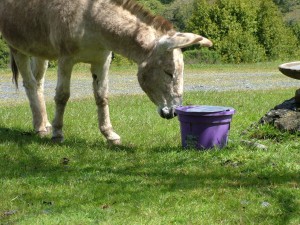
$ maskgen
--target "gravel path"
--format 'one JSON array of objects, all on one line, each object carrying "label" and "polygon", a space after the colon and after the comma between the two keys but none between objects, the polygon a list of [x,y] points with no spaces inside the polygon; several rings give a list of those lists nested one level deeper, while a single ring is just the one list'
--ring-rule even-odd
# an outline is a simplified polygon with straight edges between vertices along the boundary
[{"label": "gravel path", "polygon": [[[185,91],[217,91],[240,90],[256,90],[263,89],[265,90],[270,89],[294,87],[296,89],[300,88],[300,81],[289,78],[283,75],[279,72],[244,72],[224,73],[220,72],[216,73],[201,73],[199,70],[199,74],[191,72],[187,72],[184,79],[185,83],[184,88]],[[135,75],[130,75],[110,74],[110,95],[125,94],[138,94],[143,93],[139,85]],[[5,102],[11,104],[21,102],[26,100],[25,90],[21,85],[17,92],[9,76],[0,76],[0,104]],[[72,78],[71,87],[71,99],[76,99],[84,97],[92,97],[92,78],[85,76],[76,76]],[[54,97],[56,82],[54,79],[46,79],[45,86],[45,90],[46,98],[48,101],[53,99]]]}]

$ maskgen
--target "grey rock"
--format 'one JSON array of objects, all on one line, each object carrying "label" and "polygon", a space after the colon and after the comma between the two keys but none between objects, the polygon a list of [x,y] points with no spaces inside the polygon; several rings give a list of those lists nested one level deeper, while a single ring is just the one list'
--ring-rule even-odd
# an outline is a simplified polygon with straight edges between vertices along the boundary
[{"label": "grey rock", "polygon": [[264,145],[254,141],[242,140],[241,139],[241,143],[242,143],[250,147],[265,151],[269,148],[268,147]]},{"label": "grey rock", "polygon": [[273,125],[280,130],[289,132],[293,133],[297,131],[300,131],[300,104],[295,101],[295,97],[291,99],[287,100],[280,104],[276,106],[268,112],[260,119],[259,123],[262,124],[269,124]]}]

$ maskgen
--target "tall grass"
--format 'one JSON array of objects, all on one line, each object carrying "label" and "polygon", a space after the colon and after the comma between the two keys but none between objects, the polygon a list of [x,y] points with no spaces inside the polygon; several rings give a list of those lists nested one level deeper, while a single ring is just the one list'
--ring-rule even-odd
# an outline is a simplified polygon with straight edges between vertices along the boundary
[{"label": "tall grass", "polygon": [[[186,150],[181,148],[179,125],[178,119],[166,120],[159,118],[152,103],[143,95],[111,97],[111,117],[115,129],[123,139],[123,147],[109,148],[97,129],[96,107],[92,99],[69,102],[65,118],[65,143],[57,145],[52,144],[49,137],[40,139],[31,132],[31,117],[28,104],[22,104],[14,107],[4,106],[0,108],[0,218],[1,224],[190,224],[300,224],[300,147],[298,134],[293,135],[278,133],[270,128],[255,128],[254,132],[247,133],[243,132],[274,106],[293,95],[294,90],[285,89],[274,91],[212,92],[193,92],[185,94],[185,104],[203,104],[233,106],[237,111],[232,120],[229,143],[225,149],[208,151]],[[267,151],[243,144],[243,140],[257,141],[267,147]],[[53,104],[48,104],[49,114],[53,116]],[[267,135],[252,135],[259,132]]]}]

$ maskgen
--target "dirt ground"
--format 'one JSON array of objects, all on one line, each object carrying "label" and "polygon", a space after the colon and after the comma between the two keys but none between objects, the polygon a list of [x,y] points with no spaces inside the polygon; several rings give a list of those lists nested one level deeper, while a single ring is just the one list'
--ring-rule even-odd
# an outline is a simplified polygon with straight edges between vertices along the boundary
[{"label": "dirt ground", "polygon": [[[231,72],[233,73],[225,72],[206,72],[196,71],[191,72],[189,71],[185,73],[184,80],[184,91],[219,91],[242,90],[277,89],[293,87],[296,89],[300,88],[300,80],[291,79],[283,75],[279,72]],[[131,94],[138,94],[143,93],[139,85],[135,74],[130,75],[124,74],[112,73],[110,76],[110,88],[109,86],[110,95]],[[19,90],[16,89],[11,80],[10,74],[0,75],[0,103],[5,104],[13,104],[25,101],[26,99],[25,91],[20,80]],[[89,76],[73,76],[71,84],[71,99],[76,99],[84,97],[93,97],[92,86],[92,78]],[[46,79],[45,86],[45,93],[47,101],[53,101],[55,90],[56,82],[55,78]]]}]

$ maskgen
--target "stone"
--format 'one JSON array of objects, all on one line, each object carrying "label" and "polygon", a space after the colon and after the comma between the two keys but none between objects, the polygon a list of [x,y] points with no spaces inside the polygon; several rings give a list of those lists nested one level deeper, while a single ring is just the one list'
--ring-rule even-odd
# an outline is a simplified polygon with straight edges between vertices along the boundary
[{"label": "stone", "polygon": [[300,131],[300,103],[295,99],[297,98],[294,98],[287,100],[280,104],[276,106],[267,113],[260,119],[259,123],[262,124],[269,124],[273,125],[280,130],[285,131],[292,133],[299,131]]},{"label": "stone", "polygon": [[256,148],[256,149],[265,151],[269,148],[268,147],[264,145],[254,141],[242,140],[241,139],[241,143],[242,143],[252,148]]},{"label": "stone", "polygon": [[295,96],[295,101],[298,103],[300,103],[300,89],[298,89],[297,91],[296,89]]}]

